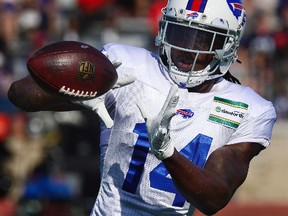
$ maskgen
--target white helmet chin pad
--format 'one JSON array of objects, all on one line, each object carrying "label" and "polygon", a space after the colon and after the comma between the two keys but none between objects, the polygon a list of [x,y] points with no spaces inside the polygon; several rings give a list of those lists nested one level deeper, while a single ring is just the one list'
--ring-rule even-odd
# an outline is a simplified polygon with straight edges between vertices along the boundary
[{"label": "white helmet chin pad", "polygon": [[171,72],[178,69],[173,68],[177,66],[173,66],[171,69],[170,76],[174,81],[174,82],[178,84],[179,87],[184,88],[191,88],[197,86],[201,84],[208,79],[208,75],[204,76],[197,76],[191,77],[187,79],[187,76],[182,76],[176,73]]},{"label": "white helmet chin pad", "polygon": [[246,15],[243,4],[240,0],[203,0],[201,4],[195,0],[169,0],[167,6],[161,10],[163,14],[159,27],[159,33],[156,39],[156,44],[159,48],[160,56],[166,56],[162,60],[163,65],[168,69],[170,76],[180,87],[189,88],[202,84],[204,81],[213,79],[223,76],[228,70],[230,66],[237,58],[236,54],[246,21]]}]

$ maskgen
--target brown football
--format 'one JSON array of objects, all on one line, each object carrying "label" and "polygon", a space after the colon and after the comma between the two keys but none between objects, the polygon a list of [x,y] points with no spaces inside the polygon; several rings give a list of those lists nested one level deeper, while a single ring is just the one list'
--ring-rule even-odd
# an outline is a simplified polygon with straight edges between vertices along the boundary
[{"label": "brown football", "polygon": [[117,80],[118,76],[115,68],[106,56],[100,51],[92,46],[85,43],[73,41],[59,41],[45,46],[34,53],[27,61],[27,67],[34,80],[44,89],[56,95],[65,97],[72,100],[85,100],[94,98],[100,96],[110,90]]}]

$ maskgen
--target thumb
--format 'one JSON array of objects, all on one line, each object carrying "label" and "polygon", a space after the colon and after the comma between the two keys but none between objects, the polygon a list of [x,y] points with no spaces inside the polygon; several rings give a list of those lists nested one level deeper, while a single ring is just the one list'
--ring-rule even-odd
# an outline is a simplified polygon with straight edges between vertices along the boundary
[{"label": "thumb", "polygon": [[104,101],[100,101],[94,109],[94,113],[95,111],[100,118],[101,118],[107,128],[111,128],[112,127],[114,123],[109,114],[105,106]]},{"label": "thumb", "polygon": [[132,83],[136,80],[136,77],[131,75],[125,75],[125,76],[117,80],[116,84],[111,88],[114,89],[122,87],[128,85]]},{"label": "thumb", "polygon": [[137,103],[137,105],[140,111],[142,116],[145,120],[146,121],[148,120],[146,119],[151,119],[152,117],[152,115],[147,105],[144,100],[139,100]]},{"label": "thumb", "polygon": [[177,104],[179,100],[178,87],[177,85],[173,85],[170,89],[170,90],[164,104],[160,113],[161,117],[162,115],[161,125],[165,127],[168,127],[172,118],[172,117],[176,115],[175,111]]}]

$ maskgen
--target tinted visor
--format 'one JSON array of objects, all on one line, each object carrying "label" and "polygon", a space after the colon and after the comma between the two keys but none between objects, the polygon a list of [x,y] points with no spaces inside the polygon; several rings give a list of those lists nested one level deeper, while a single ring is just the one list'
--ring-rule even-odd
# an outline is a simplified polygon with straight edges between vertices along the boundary
[{"label": "tinted visor", "polygon": [[213,51],[217,49],[223,49],[224,44],[226,36],[207,30],[194,28],[191,26],[185,26],[174,23],[167,22],[168,25],[167,25],[165,37],[164,41],[173,46],[198,51]]}]

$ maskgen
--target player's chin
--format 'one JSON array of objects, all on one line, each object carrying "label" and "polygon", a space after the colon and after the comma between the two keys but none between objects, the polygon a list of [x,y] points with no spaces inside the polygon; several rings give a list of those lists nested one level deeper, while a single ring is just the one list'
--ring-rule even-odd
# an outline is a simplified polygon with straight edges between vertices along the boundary
[{"label": "player's chin", "polygon": [[190,72],[192,69],[192,64],[182,63],[184,62],[178,62],[175,64],[178,70],[184,72]]}]

